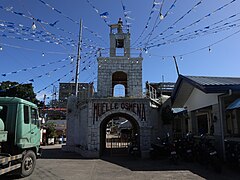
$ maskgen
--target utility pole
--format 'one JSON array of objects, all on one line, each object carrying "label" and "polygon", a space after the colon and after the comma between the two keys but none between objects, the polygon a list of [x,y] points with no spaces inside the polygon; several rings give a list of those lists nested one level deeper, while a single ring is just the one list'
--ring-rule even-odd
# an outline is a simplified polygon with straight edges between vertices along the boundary
[{"label": "utility pole", "polygon": [[177,63],[176,58],[174,55],[173,57],[176,68],[178,76],[180,75],[179,70]]},{"label": "utility pole", "polygon": [[75,83],[75,87],[76,87],[75,92],[76,98],[78,94],[78,85],[79,73],[79,69],[81,56],[81,52],[82,38],[82,19],[80,19],[80,25],[79,34],[78,49],[77,57],[76,68]]}]

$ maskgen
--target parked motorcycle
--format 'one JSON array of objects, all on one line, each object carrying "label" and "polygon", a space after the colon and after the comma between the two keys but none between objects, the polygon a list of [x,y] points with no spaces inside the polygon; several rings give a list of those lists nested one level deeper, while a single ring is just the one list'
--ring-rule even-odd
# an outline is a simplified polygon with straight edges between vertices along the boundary
[{"label": "parked motorcycle", "polygon": [[207,139],[205,136],[201,135],[201,137],[200,141],[197,146],[196,151],[196,157],[199,163],[203,164],[203,165],[212,167],[215,171],[220,173],[222,171],[221,162],[218,156],[218,154],[215,148],[211,142],[210,143],[210,139]]},{"label": "parked motorcycle", "polygon": [[129,156],[135,159],[138,159],[136,158],[140,157],[140,153],[141,155],[139,145],[137,142],[137,140],[138,134],[135,134],[135,135],[131,142],[130,143],[129,147],[128,148],[128,152]]},{"label": "parked motorcycle", "polygon": [[166,139],[162,140],[162,139],[158,137],[156,141],[156,142],[151,144],[150,153],[150,158],[153,159],[160,159],[166,157],[167,157],[168,153],[168,149],[167,145],[168,143]]},{"label": "parked motorcycle", "polygon": [[229,165],[233,167],[238,167],[236,168],[240,167],[240,143],[232,141],[226,140],[225,141],[225,146],[226,156],[226,160]]},{"label": "parked motorcycle", "polygon": [[170,160],[173,164],[177,164],[178,162],[178,155],[176,145],[177,141],[176,140],[168,144],[169,152],[170,152],[169,156]]},{"label": "parked motorcycle", "polygon": [[150,158],[153,159],[158,159],[169,158],[175,165],[176,163],[178,158],[177,156],[176,143],[172,141],[170,141],[170,137],[169,133],[167,133],[165,138],[162,139],[158,137],[157,140],[157,142],[151,144],[150,153]]},{"label": "parked motorcycle", "polygon": [[161,139],[160,137],[157,137],[156,142],[155,142],[151,144],[150,153],[150,158],[153,159],[160,159],[168,157],[169,153],[169,149],[170,137],[169,133],[167,133],[165,138]]},{"label": "parked motorcycle", "polygon": [[179,155],[184,161],[191,162],[194,160],[194,151],[195,147],[194,149],[195,144],[194,140],[191,134],[189,133],[187,134],[186,135],[186,136],[178,140],[177,145],[177,151]]}]

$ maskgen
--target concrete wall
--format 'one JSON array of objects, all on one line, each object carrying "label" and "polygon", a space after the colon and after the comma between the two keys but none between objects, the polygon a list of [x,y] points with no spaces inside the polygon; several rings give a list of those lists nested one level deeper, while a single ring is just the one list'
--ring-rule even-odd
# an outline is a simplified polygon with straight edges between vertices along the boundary
[{"label": "concrete wall", "polygon": [[142,60],[144,60],[140,57],[135,58],[121,57],[100,57],[96,60],[98,60],[98,75],[97,96],[100,97],[111,97],[113,96],[112,91],[112,74],[118,71],[121,71],[127,74],[127,88],[128,96],[133,97],[142,97]]},{"label": "concrete wall", "polygon": [[[121,114],[126,115],[132,117],[137,124],[139,128],[140,140],[140,147],[143,158],[148,156],[153,134],[157,131],[159,127],[155,127],[156,121],[160,120],[159,115],[159,110],[149,107],[149,100],[141,98],[129,99],[128,100],[119,98],[109,99],[103,98],[95,99],[91,99],[86,103],[81,105],[73,98],[69,101],[68,106],[69,108],[67,126],[67,142],[66,147],[64,147],[65,150],[78,152],[87,157],[99,157],[100,153],[100,146],[101,140],[100,131],[101,125],[106,118],[111,115],[116,114]],[[145,114],[145,119],[137,112],[137,104],[144,104]],[[96,119],[96,111],[97,105],[103,105],[103,112],[100,113]],[[131,104],[135,108],[129,109],[125,108],[127,104]],[[118,104],[116,108],[110,106],[110,105]],[[106,102],[109,102],[108,106]]]},{"label": "concrete wall", "polygon": [[220,94],[215,93],[207,94],[203,92],[196,88],[194,88],[194,89],[186,102],[184,106],[185,107],[187,107],[188,111],[191,111],[202,108],[202,107],[206,107],[213,104],[217,104],[218,102],[218,95]]}]

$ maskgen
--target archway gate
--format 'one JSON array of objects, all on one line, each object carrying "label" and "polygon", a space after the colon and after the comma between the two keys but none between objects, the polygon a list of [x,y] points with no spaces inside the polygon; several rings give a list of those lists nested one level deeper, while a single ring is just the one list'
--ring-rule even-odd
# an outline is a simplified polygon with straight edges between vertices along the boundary
[{"label": "archway gate", "polygon": [[66,148],[71,149],[82,154],[83,156],[88,157],[100,157],[104,153],[106,140],[106,133],[107,123],[112,119],[116,117],[124,118],[130,121],[135,132],[139,135],[138,139],[142,157],[148,156],[148,152],[150,148],[152,134],[154,129],[153,127],[155,123],[151,121],[159,119],[158,114],[159,114],[158,110],[150,107],[149,99],[139,98],[98,98],[90,99],[86,102],[80,102],[73,97],[69,101],[68,106],[67,133],[68,131],[67,144]]}]

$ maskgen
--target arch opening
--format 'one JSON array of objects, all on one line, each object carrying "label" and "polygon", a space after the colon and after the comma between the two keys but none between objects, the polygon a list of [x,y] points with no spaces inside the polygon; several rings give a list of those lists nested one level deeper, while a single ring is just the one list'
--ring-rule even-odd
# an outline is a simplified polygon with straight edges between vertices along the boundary
[{"label": "arch opening", "polygon": [[[126,73],[121,71],[118,71],[112,74],[112,94],[113,96],[116,95],[117,88],[122,88],[120,89],[122,93],[120,94],[124,97],[128,95],[128,93],[127,88],[128,90],[127,83],[127,75]],[[123,90],[124,92],[124,93],[122,92]]]},{"label": "arch opening", "polygon": [[115,113],[106,117],[102,122],[100,126],[100,155],[103,156],[127,156],[128,154],[128,149],[130,145],[133,141],[137,143],[139,147],[140,138],[139,140],[140,135],[140,131],[138,123],[135,119],[135,118],[127,114],[123,113]]},{"label": "arch opening", "polygon": [[121,84],[118,84],[114,86],[113,97],[125,97],[125,91],[126,93],[125,89],[125,86]]}]

